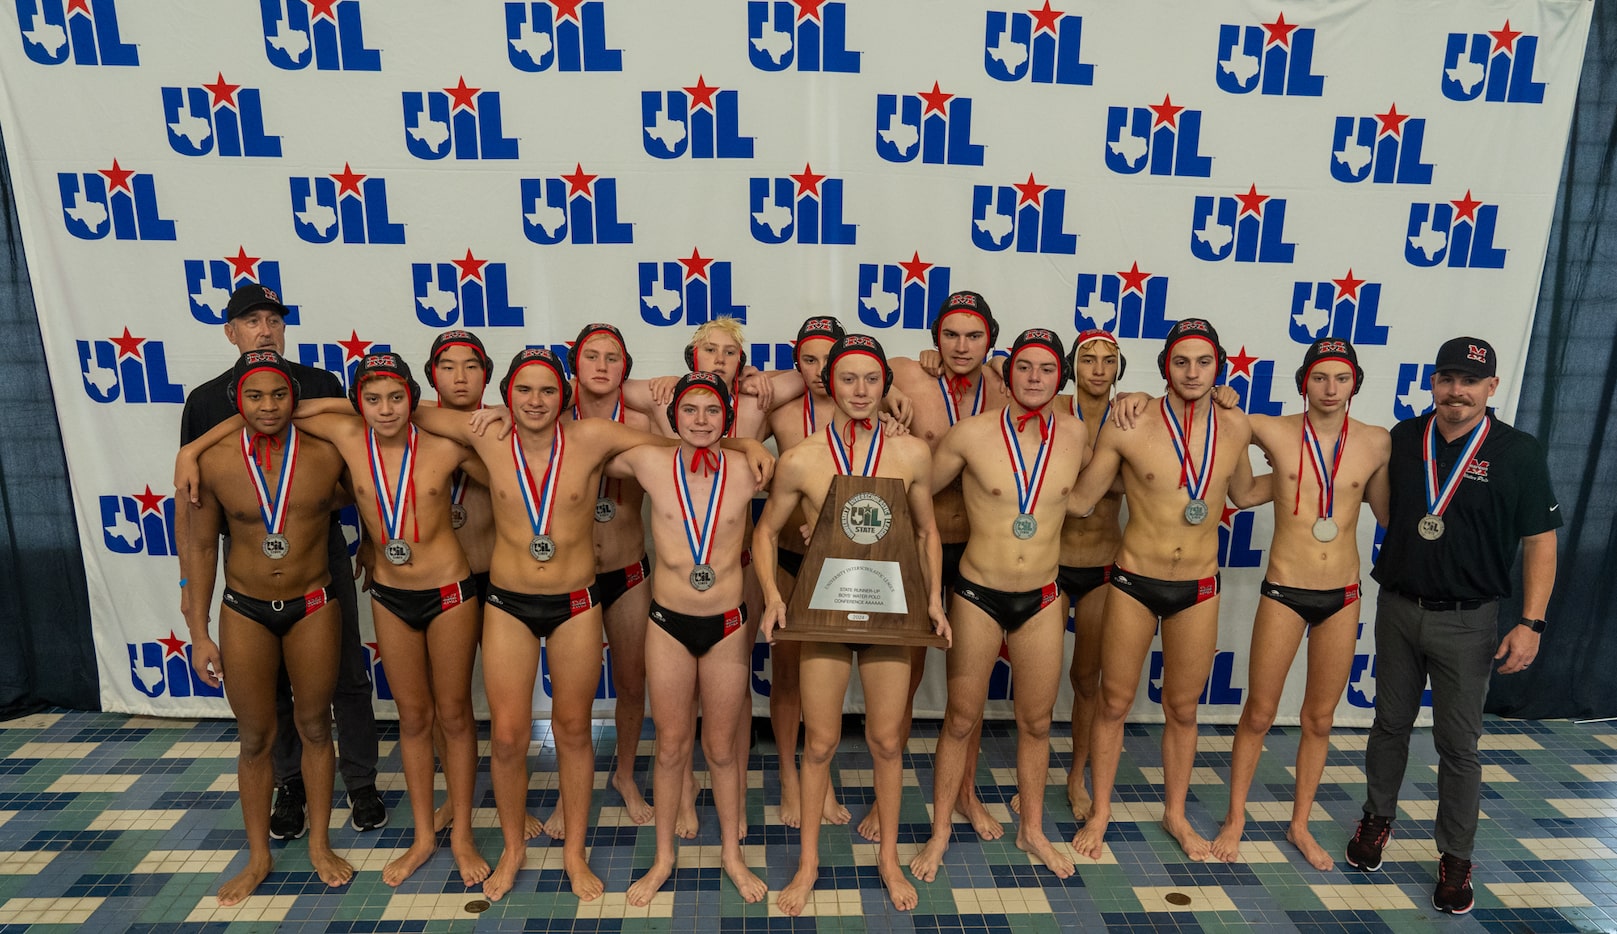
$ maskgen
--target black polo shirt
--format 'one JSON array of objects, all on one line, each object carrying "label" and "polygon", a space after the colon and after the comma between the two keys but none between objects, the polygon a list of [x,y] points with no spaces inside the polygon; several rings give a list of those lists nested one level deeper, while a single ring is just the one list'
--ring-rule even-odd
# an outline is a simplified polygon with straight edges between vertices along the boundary
[{"label": "black polo shirt", "polygon": [[[181,445],[189,443],[238,413],[227,394],[232,371],[227,371],[197,387],[187,396],[182,413],[180,440]],[[288,364],[299,386],[298,398],[341,398],[347,394],[336,376],[328,371],[302,365],[289,360]]]},{"label": "black polo shirt", "polygon": [[[1454,600],[1503,598],[1512,592],[1510,573],[1521,539],[1559,528],[1563,523],[1542,449],[1535,438],[1492,417],[1488,435],[1473,459],[1443,517],[1445,532],[1436,542],[1421,538],[1416,527],[1427,511],[1423,454],[1425,430],[1433,414],[1406,420],[1391,428],[1390,481],[1390,522],[1371,576],[1384,588],[1415,596]],[[1440,485],[1462,453],[1469,434],[1446,443],[1437,432],[1437,477]]]}]

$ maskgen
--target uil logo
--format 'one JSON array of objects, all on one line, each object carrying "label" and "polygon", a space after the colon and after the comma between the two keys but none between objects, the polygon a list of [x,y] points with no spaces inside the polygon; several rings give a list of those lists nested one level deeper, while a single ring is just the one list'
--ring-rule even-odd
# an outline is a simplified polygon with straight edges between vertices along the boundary
[{"label": "uil logo", "polygon": [[104,547],[114,554],[132,555],[141,554],[158,557],[177,556],[173,498],[154,493],[148,484],[143,492],[130,495],[103,495],[98,498]]},{"label": "uil logo", "polygon": [[1392,408],[1393,418],[1401,421],[1429,413],[1435,409],[1435,403],[1429,391],[1432,376],[1436,373],[1435,363],[1400,363],[1396,381],[1396,389]]},{"label": "uil logo", "polygon": [[913,252],[911,260],[894,263],[860,263],[859,268],[859,290],[856,310],[860,323],[871,328],[899,327],[911,330],[923,330],[930,327],[933,314],[951,293],[951,267],[919,260],[918,252]]},{"label": "uil logo", "polygon": [[406,149],[415,158],[430,161],[442,159],[453,153],[457,160],[516,159],[519,155],[517,140],[503,136],[501,124],[501,104],[499,92],[468,86],[462,75],[456,87],[426,92],[406,91],[402,93]]},{"label": "uil logo", "polygon": [[799,72],[859,73],[861,52],[847,50],[847,3],[822,0],[749,0],[747,5],[748,21],[748,53],[751,64],[759,70],[770,72],[782,71],[795,65]]},{"label": "uil logo", "polygon": [[121,400],[128,404],[184,404],[184,385],[170,382],[167,372],[165,350],[162,342],[133,336],[125,326],[122,336],[101,340],[77,340],[76,345],[83,386],[88,397],[97,404],[109,404]]},{"label": "uil logo", "polygon": [[223,157],[281,157],[281,137],[265,134],[260,90],[226,82],[221,71],[213,84],[188,87],[162,87],[161,92],[167,136],[171,148],[181,156],[202,156],[214,152]]},{"label": "uil logo", "polygon": [[1318,97],[1322,95],[1324,78],[1312,73],[1312,57],[1315,44],[1315,30],[1286,22],[1282,12],[1274,22],[1250,25],[1221,24],[1218,38],[1216,82],[1220,89],[1233,94],[1246,94],[1258,89],[1262,95]]},{"label": "uil logo", "polygon": [[856,242],[857,226],[843,222],[843,180],[815,173],[807,162],[801,174],[771,178],[754,176],[749,183],[749,214],[751,234],[755,240],[768,244],[788,243],[852,245]]},{"label": "uil logo", "polygon": [[1135,261],[1130,270],[1113,273],[1078,273],[1074,311],[1074,326],[1079,331],[1099,329],[1108,331],[1120,338],[1164,339],[1175,322],[1167,318],[1167,300],[1170,280],[1167,276],[1140,270]]},{"label": "uil logo", "polygon": [[86,240],[103,240],[110,234],[117,240],[176,240],[175,222],[161,217],[152,174],[123,169],[115,157],[110,168],[82,173],[71,172],[57,173],[63,221],[68,232],[76,238]]},{"label": "uil logo", "polygon": [[883,160],[896,163],[910,163],[919,156],[924,164],[983,166],[985,147],[971,142],[971,98],[942,92],[936,80],[931,91],[912,94],[878,94],[876,112],[876,152]]},{"label": "uil logo", "polygon": [[1452,268],[1504,268],[1506,251],[1494,246],[1493,241],[1497,223],[1498,206],[1475,200],[1468,189],[1462,200],[1411,204],[1404,253],[1406,261],[1413,266],[1430,268],[1446,264]]},{"label": "uil logo", "polygon": [[1255,514],[1250,510],[1241,510],[1224,505],[1218,529],[1219,544],[1218,549],[1219,566],[1225,568],[1256,568],[1263,566],[1264,550],[1253,545]]},{"label": "uil logo", "polygon": [[468,247],[464,258],[445,262],[412,264],[415,314],[422,324],[437,329],[452,327],[521,327],[524,323],[524,308],[510,303],[506,263],[477,259]]},{"label": "uil logo", "polygon": [[[1233,685],[1235,655],[1234,651],[1217,651],[1210,674],[1198,701],[1202,705],[1218,705],[1240,707],[1245,691]],[[1155,704],[1161,705],[1164,665],[1162,650],[1153,650],[1151,654],[1147,691],[1148,699]]]},{"label": "uil logo", "polygon": [[1384,345],[1388,343],[1388,327],[1377,322],[1381,284],[1356,278],[1351,267],[1343,278],[1321,281],[1294,281],[1289,331],[1292,340],[1300,344],[1310,344],[1319,339],[1329,336],[1361,345]]},{"label": "uil logo", "polygon": [[[245,248],[239,245],[237,254],[219,259],[189,259],[182,261],[190,311],[194,319],[203,324],[220,325],[225,324],[229,295],[243,284],[258,283],[284,298],[279,262],[245,254]],[[286,304],[285,324],[291,326],[299,324],[298,306]]]},{"label": "uil logo", "polygon": [[538,73],[553,69],[562,72],[610,72],[622,70],[622,51],[607,47],[605,20],[602,3],[597,0],[551,0],[551,2],[512,2],[504,4],[508,59],[513,67],[523,72]]},{"label": "uil logo", "polygon": [[1543,102],[1545,84],[1533,80],[1538,38],[1512,29],[1508,18],[1501,29],[1480,33],[1450,33],[1447,38],[1440,84],[1443,95],[1448,99],[1463,102],[1481,99],[1492,102],[1539,104]]},{"label": "uil logo", "polygon": [[1113,106],[1108,108],[1105,164],[1114,173],[1128,175],[1147,170],[1154,176],[1210,177],[1211,158],[1199,153],[1199,136],[1203,111],[1174,104],[1166,93],[1162,103],[1140,107]]},{"label": "uil logo", "polygon": [[359,363],[368,353],[391,353],[390,344],[372,342],[357,337],[357,332],[352,330],[349,339],[323,343],[298,343],[295,348],[297,361],[306,366],[327,370],[335,375],[346,391],[349,386]]},{"label": "uil logo", "polygon": [[689,154],[692,159],[730,158],[753,159],[754,138],[740,135],[739,122],[739,92],[706,85],[704,76],[699,76],[697,85],[662,92],[642,91],[642,144],[647,154],[660,159],[676,159]]},{"label": "uil logo", "polygon": [[1335,121],[1330,168],[1332,177],[1341,182],[1356,183],[1368,179],[1377,184],[1431,184],[1433,166],[1420,160],[1426,120],[1398,113],[1394,103],[1386,113],[1369,116],[1338,116]]},{"label": "uil logo", "polygon": [[1286,200],[1258,193],[1253,184],[1248,193],[1231,196],[1195,196],[1191,245],[1192,255],[1204,261],[1214,262],[1232,258],[1239,263],[1292,263],[1295,245],[1284,241]]},{"label": "uil logo", "polygon": [[977,185],[973,187],[973,218],[970,240],[981,250],[993,252],[1003,251],[1015,245],[1016,252],[1073,255],[1076,251],[1076,235],[1064,231],[1065,190],[1038,183],[1031,172],[1026,182],[999,186]]},{"label": "uil logo", "polygon": [[730,316],[745,324],[748,306],[735,304],[732,298],[732,263],[702,257],[694,247],[691,257],[671,261],[638,263],[640,313],[643,320],[655,326],[699,325],[715,317]]},{"label": "uil logo", "polygon": [[576,245],[601,244],[625,244],[633,242],[633,224],[619,221],[616,179],[586,173],[578,162],[573,174],[546,178],[525,178],[520,180],[521,208],[524,234],[529,241],[543,245],[553,245],[569,241]]},{"label": "uil logo", "polygon": [[191,659],[192,646],[171,630],[167,638],[138,643],[126,643],[129,666],[130,684],[145,696],[153,698],[165,696],[176,698],[205,697],[223,697],[223,688],[210,686],[195,671]]},{"label": "uil logo", "polygon": [[1092,85],[1094,66],[1081,61],[1082,17],[1052,9],[1047,0],[1040,10],[1006,12],[991,10],[987,12],[984,46],[984,67],[989,77],[1006,82],[1029,81],[1033,83],[1085,86]]},{"label": "uil logo", "polygon": [[1274,375],[1274,362],[1248,355],[1243,345],[1238,354],[1228,357],[1227,384],[1239,394],[1239,408],[1250,414],[1281,415],[1283,405],[1272,398]]},{"label": "uil logo", "polygon": [[262,27],[267,58],[272,65],[283,70],[303,70],[313,63],[318,71],[381,71],[379,51],[365,47],[360,0],[260,0]]},{"label": "uil logo", "polygon": [[346,162],[342,173],[312,177],[291,177],[290,182],[294,228],[300,239],[313,244],[326,244],[339,240],[351,244],[404,244],[404,225],[389,221],[385,179],[354,172]]},{"label": "uil logo", "polygon": [[74,64],[84,66],[139,66],[137,46],[121,41],[115,0],[52,0],[16,0],[17,17],[24,53],[30,60],[42,65],[61,65],[71,59]]}]

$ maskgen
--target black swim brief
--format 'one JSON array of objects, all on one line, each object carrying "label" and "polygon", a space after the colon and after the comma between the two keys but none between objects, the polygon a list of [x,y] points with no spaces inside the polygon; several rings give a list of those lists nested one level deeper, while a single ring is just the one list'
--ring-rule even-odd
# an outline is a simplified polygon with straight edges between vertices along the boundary
[{"label": "black swim brief", "polygon": [[1056,602],[1060,593],[1059,585],[1053,581],[1041,588],[1022,592],[1007,592],[988,588],[960,576],[954,589],[955,594],[977,606],[1008,633],[1014,632],[1045,608]]},{"label": "black swim brief", "polygon": [[491,583],[488,585],[487,604],[506,612],[523,623],[537,639],[549,638],[562,624],[599,604],[598,589],[593,582],[588,588],[566,594],[545,595],[541,594],[527,594],[507,590]]},{"label": "black swim brief", "polygon": [[777,564],[779,569],[791,575],[795,578],[799,573],[805,557],[803,553],[792,551],[777,545]]},{"label": "black swim brief", "polygon": [[1110,584],[1119,591],[1137,601],[1158,617],[1165,619],[1217,596],[1221,588],[1221,574],[1198,580],[1165,580],[1147,577],[1128,571],[1114,564],[1111,571]]},{"label": "black swim brief", "polygon": [[473,575],[469,575],[465,580],[436,589],[408,590],[372,583],[370,589],[372,599],[417,632],[425,632],[436,617],[470,600],[477,595],[477,583]]},{"label": "black swim brief", "polygon": [[476,593],[480,601],[486,602],[487,598],[489,582],[489,571],[473,572],[471,576],[474,582]]},{"label": "black swim brief", "polygon": [[1346,607],[1358,602],[1360,598],[1360,585],[1356,583],[1345,588],[1326,590],[1318,590],[1286,587],[1264,580],[1260,590],[1261,595],[1277,602],[1296,613],[1311,628],[1326,620]]},{"label": "black swim brief", "polygon": [[720,614],[697,616],[680,613],[670,610],[653,600],[650,606],[650,619],[666,632],[682,644],[692,656],[700,658],[726,637],[746,624],[748,616],[745,604]]},{"label": "black swim brief", "polygon": [[648,557],[644,556],[637,562],[613,571],[601,572],[596,575],[596,584],[603,609],[610,607],[634,587],[646,580],[649,574],[650,566]]},{"label": "black swim brief", "polygon": [[334,592],[327,586],[295,599],[267,601],[250,597],[228,588],[223,591],[222,602],[239,614],[260,624],[278,637],[285,637],[298,622],[321,609],[334,598]]},{"label": "black swim brief", "polygon": [[1067,593],[1071,602],[1074,606],[1086,595],[1110,582],[1111,566],[1089,567],[1078,567],[1061,565],[1058,570],[1057,582],[1061,590]]},{"label": "black swim brief", "polygon": [[959,581],[960,564],[966,547],[966,542],[942,543],[941,585],[943,590],[953,590]]}]

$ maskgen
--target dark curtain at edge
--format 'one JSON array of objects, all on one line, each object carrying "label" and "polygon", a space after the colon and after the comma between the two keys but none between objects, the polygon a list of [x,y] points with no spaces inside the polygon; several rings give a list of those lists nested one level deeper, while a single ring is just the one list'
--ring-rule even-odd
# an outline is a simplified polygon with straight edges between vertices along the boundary
[{"label": "dark curtain at edge", "polygon": [[84,570],[61,436],[51,392],[8,163],[0,147],[0,203],[4,204],[3,250],[0,254],[0,343],[0,646],[0,720],[49,706],[98,709],[99,691]]},{"label": "dark curtain at edge", "polygon": [[[1526,674],[1494,678],[1486,707],[1492,713],[1528,718],[1617,716],[1617,630],[1611,624],[1617,593],[1617,570],[1612,566],[1617,498],[1617,247],[1617,204],[1613,188],[1617,159],[1617,4],[1596,2],[1528,356],[1516,426],[1536,435],[1545,448],[1565,523],[1559,534],[1559,570],[1539,657]],[[1500,612],[1513,625],[1520,611],[1518,599]]]}]

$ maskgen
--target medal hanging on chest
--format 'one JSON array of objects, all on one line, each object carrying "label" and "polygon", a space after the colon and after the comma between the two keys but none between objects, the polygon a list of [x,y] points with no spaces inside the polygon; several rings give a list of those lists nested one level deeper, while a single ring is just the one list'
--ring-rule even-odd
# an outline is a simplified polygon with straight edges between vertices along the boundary
[{"label": "medal hanging on chest", "polygon": [[[1334,484],[1345,449],[1349,428],[1349,421],[1344,417],[1341,431],[1333,449],[1332,461],[1327,466],[1318,437],[1306,412],[1303,416],[1302,447],[1313,469],[1319,490],[1318,499],[1318,517],[1312,527],[1312,534],[1320,543],[1329,543],[1337,538],[1340,529],[1334,519]],[[1301,487],[1301,465],[1299,465],[1297,499],[1294,505],[1294,516],[1300,507]]]},{"label": "medal hanging on chest", "polygon": [[[604,471],[598,483],[598,496],[594,511],[594,520],[598,523],[608,523],[617,517],[619,498],[608,495],[611,482]],[[611,420],[620,424],[625,422],[623,414],[623,397],[621,389],[611,416]],[[573,414],[575,420],[582,420],[582,416],[579,407],[575,404]]]},{"label": "medal hanging on chest", "polygon": [[412,558],[412,547],[402,539],[402,524],[410,502],[414,497],[413,471],[418,439],[416,427],[412,424],[409,428],[408,442],[401,462],[399,476],[390,496],[385,465],[373,429],[367,429],[366,442],[370,471],[376,496],[377,511],[385,536],[383,556],[391,564],[397,566],[407,564]]},{"label": "medal hanging on chest", "polygon": [[1037,419],[1040,433],[1040,442],[1031,468],[1026,464],[1019,441],[1019,428],[1014,425],[1010,405],[1002,411],[1001,425],[1002,435],[1010,461],[1017,494],[1018,512],[1011,525],[1012,534],[1019,540],[1030,540],[1036,533],[1039,526],[1034,514],[1049,465],[1049,455],[1053,444],[1054,414],[1029,413],[1022,420],[1031,417]]},{"label": "medal hanging on chest", "polygon": [[695,590],[705,592],[716,584],[716,573],[711,564],[711,556],[727,479],[727,458],[721,453],[717,455],[703,448],[692,455],[692,469],[701,463],[714,475],[708,503],[700,525],[693,504],[681,450],[676,450],[673,464],[676,497],[681,511],[682,520],[694,566],[689,576],[690,585]]},{"label": "medal hanging on chest", "polygon": [[554,427],[554,434],[542,483],[536,484],[515,430],[511,435],[511,445],[518,483],[533,533],[528,550],[534,560],[543,563],[554,559],[557,546],[550,533],[556,490],[561,470],[565,444],[562,424],[558,421]]},{"label": "medal hanging on chest", "polygon": [[1423,441],[1423,458],[1426,513],[1417,524],[1417,533],[1426,541],[1436,541],[1444,535],[1446,528],[1443,516],[1452,502],[1470,464],[1488,435],[1492,419],[1486,415],[1472,430],[1459,456],[1440,485],[1437,476],[1437,459],[1439,440],[1435,415],[1428,420]]},{"label": "medal hanging on chest", "polygon": [[457,530],[463,527],[467,520],[467,512],[463,502],[469,480],[468,475],[462,470],[456,469],[451,476],[450,503],[450,514],[452,528]]},{"label": "medal hanging on chest", "polygon": [[[269,492],[265,476],[253,452],[254,435],[244,428],[240,437],[242,453],[259,506],[266,533],[261,545],[261,550],[265,557],[274,560],[283,560],[290,552],[290,542],[284,532],[288,514],[288,501],[299,450],[299,433],[294,425],[289,425],[284,456],[273,498]],[[269,438],[267,443],[271,448],[276,444],[275,439]]]},{"label": "medal hanging on chest", "polygon": [[1190,499],[1184,510],[1186,522],[1198,526],[1208,518],[1210,511],[1205,497],[1210,484],[1217,452],[1217,420],[1216,409],[1209,405],[1202,466],[1198,472],[1190,456],[1188,430],[1194,422],[1194,403],[1189,403],[1187,410],[1187,425],[1181,426],[1168,401],[1169,396],[1163,396],[1160,408],[1181,467],[1180,486],[1186,489]]}]

